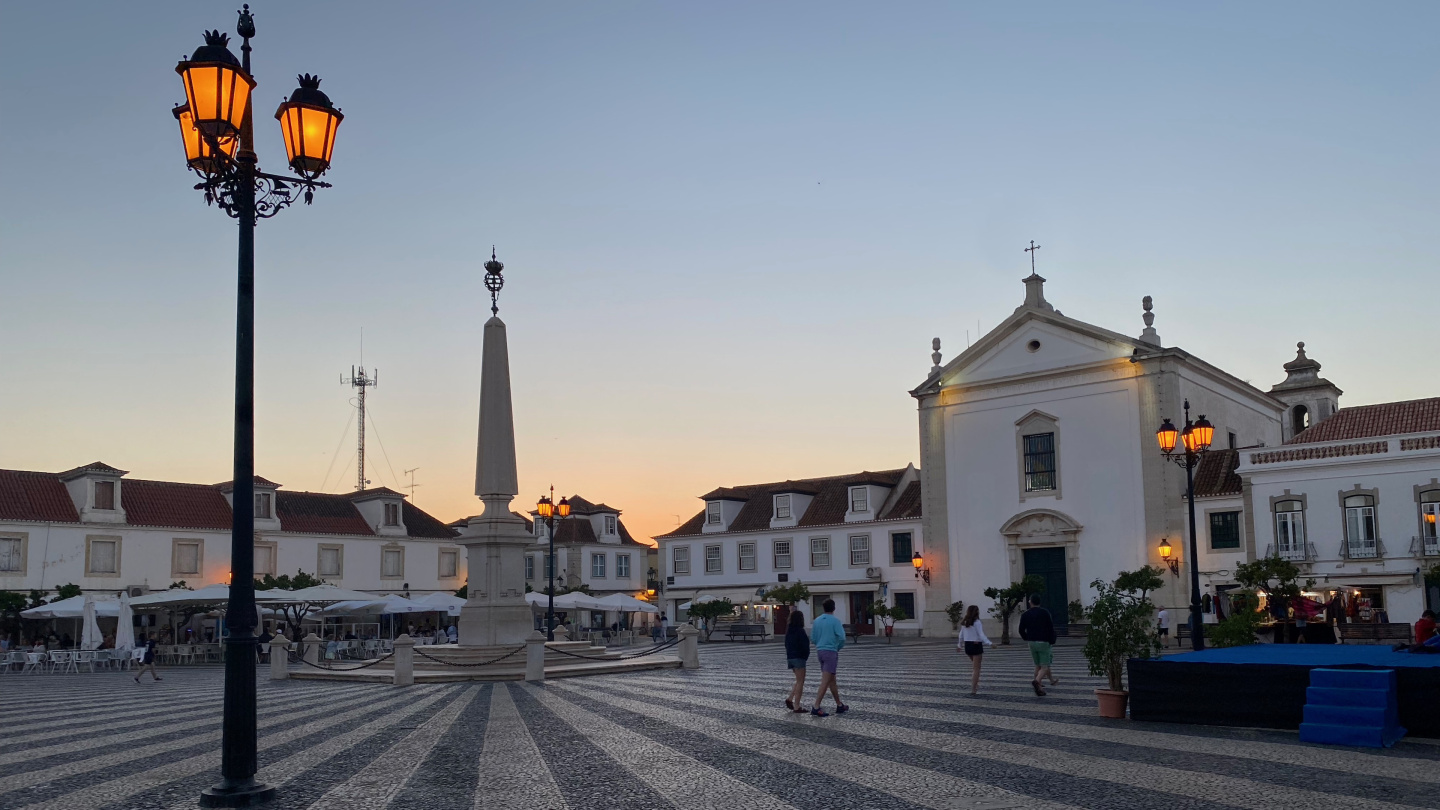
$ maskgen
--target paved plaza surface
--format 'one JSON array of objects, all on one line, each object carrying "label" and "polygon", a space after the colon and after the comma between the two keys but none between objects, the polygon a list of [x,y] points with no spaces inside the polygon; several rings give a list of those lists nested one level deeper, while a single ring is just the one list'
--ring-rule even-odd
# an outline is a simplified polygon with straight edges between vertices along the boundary
[{"label": "paved plaza surface", "polygon": [[[1295,733],[1100,720],[1078,646],[1057,649],[1056,672],[1062,683],[1042,699],[1030,692],[1028,656],[1021,645],[988,653],[981,697],[969,697],[966,661],[947,644],[888,645],[869,640],[842,653],[842,685],[851,713],[823,719],[787,713],[782,702],[789,679],[778,643],[702,645],[702,669],[557,680],[544,685],[463,683],[414,686],[260,680],[260,779],[279,787],[278,808],[473,808],[625,810],[632,808],[1253,808],[1257,810],[1440,807],[1440,745],[1408,739],[1387,752],[1301,745]],[[216,666],[166,669],[162,683],[135,685],[125,673],[0,677],[0,808],[195,808],[198,790],[218,780],[222,670]]]}]

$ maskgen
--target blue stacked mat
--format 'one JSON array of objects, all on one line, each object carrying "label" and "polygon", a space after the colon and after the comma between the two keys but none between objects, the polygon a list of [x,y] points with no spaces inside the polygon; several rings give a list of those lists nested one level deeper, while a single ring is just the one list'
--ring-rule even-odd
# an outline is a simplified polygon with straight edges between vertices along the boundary
[{"label": "blue stacked mat", "polygon": [[1300,739],[1305,742],[1362,747],[1390,747],[1407,732],[1398,724],[1397,683],[1395,671],[1390,669],[1341,669],[1315,668],[1310,671],[1310,685],[1307,690],[1303,721],[1300,727]]}]

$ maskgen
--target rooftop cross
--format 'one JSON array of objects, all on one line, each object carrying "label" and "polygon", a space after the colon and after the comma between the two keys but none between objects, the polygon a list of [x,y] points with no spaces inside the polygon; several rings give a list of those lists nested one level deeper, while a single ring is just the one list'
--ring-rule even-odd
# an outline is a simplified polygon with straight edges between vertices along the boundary
[{"label": "rooftop cross", "polygon": [[1030,253],[1032,264],[1032,274],[1036,273],[1035,266],[1035,255],[1034,251],[1038,250],[1041,246],[1035,244],[1034,240],[1030,240],[1030,247],[1024,249],[1025,252]]}]

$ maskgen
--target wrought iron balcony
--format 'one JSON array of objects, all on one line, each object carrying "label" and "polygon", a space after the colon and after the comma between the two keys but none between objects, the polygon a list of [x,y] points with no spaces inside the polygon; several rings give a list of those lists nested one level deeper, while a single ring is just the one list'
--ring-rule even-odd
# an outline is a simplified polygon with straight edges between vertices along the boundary
[{"label": "wrought iron balcony", "polygon": [[1413,537],[1410,549],[1413,556],[1440,556],[1440,538],[1419,536],[1420,537]]},{"label": "wrought iron balcony", "polygon": [[1385,545],[1379,538],[1367,540],[1348,540],[1342,543],[1340,550],[1340,556],[1345,559],[1368,559],[1383,558],[1386,554]]},{"label": "wrought iron balcony", "polygon": [[1266,557],[1277,556],[1282,559],[1293,561],[1307,561],[1317,559],[1317,554],[1314,545],[1309,543],[1289,543],[1285,544],[1271,544],[1266,547]]}]

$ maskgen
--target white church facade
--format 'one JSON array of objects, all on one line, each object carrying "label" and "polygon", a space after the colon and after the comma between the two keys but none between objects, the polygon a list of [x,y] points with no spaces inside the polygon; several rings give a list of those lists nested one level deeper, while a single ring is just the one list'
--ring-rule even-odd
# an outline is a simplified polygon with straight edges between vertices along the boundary
[{"label": "white church facade", "polygon": [[[933,539],[924,626],[927,635],[951,630],[942,608],[956,599],[990,607],[982,591],[1035,574],[1045,582],[1044,604],[1063,623],[1069,603],[1093,598],[1089,582],[1148,564],[1175,571],[1156,599],[1169,607],[1189,605],[1189,566],[1198,562],[1205,593],[1233,586],[1233,568],[1275,544],[1273,504],[1283,504],[1285,488],[1298,495],[1296,479],[1326,479],[1325,524],[1343,525],[1343,511],[1373,487],[1355,479],[1359,468],[1337,469],[1331,452],[1282,451],[1346,415],[1338,406],[1339,388],[1315,376],[1304,353],[1286,368],[1288,380],[1266,392],[1179,348],[1164,346],[1155,330],[1149,298],[1144,301],[1145,330],[1136,338],[1067,317],[1044,299],[1044,279],[1034,273],[1025,280],[1026,300],[1012,315],[950,362],[942,364],[937,338],[932,371],[911,393],[918,405],[925,536]],[[1394,561],[1369,565],[1344,560],[1345,575],[1371,576],[1389,595],[1395,621],[1414,621],[1423,605],[1416,560],[1424,560],[1424,502],[1440,463],[1433,448],[1440,426],[1439,407],[1432,418],[1418,418],[1406,427],[1419,431],[1387,440],[1395,449],[1371,454],[1392,463],[1396,494],[1379,494],[1391,512],[1403,493],[1412,534],[1385,546]],[[1196,474],[1198,561],[1189,560],[1184,469],[1161,456],[1154,434],[1164,418],[1182,426],[1187,401],[1192,419],[1204,415],[1216,426],[1213,448]],[[1162,540],[1173,548],[1170,562],[1161,558]],[[1398,516],[1389,533],[1402,532]]]}]

